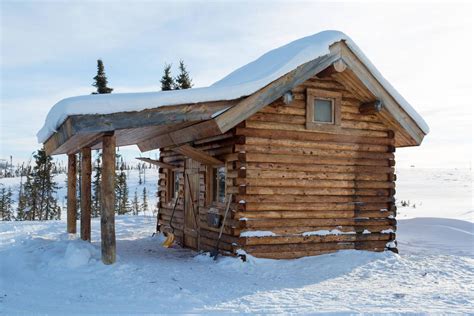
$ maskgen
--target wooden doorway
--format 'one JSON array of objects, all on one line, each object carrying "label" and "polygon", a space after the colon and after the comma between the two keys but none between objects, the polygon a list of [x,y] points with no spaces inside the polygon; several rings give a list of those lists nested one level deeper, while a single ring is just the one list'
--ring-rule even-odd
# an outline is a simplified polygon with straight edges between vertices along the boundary
[{"label": "wooden doorway", "polygon": [[183,240],[184,246],[194,249],[199,250],[199,202],[200,186],[199,167],[200,163],[190,158],[187,158],[185,163],[184,182],[184,224],[184,236]]}]

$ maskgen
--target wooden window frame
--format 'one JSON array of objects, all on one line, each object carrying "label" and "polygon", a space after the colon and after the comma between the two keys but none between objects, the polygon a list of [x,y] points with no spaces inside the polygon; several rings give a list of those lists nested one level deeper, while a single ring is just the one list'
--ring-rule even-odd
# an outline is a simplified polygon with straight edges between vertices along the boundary
[{"label": "wooden window frame", "polygon": [[216,198],[217,178],[217,169],[222,168],[224,168],[225,172],[225,178],[224,197],[226,196],[227,188],[227,173],[228,173],[226,165],[220,166],[207,166],[206,175],[206,201],[207,205],[212,205],[218,203],[224,203]]},{"label": "wooden window frame", "polygon": [[177,192],[174,190],[175,186],[175,178],[178,173],[177,171],[171,169],[167,169],[167,191],[166,195],[167,197],[167,201],[165,202],[172,202],[174,198],[178,198],[179,194],[179,188]]},{"label": "wooden window frame", "polygon": [[[341,109],[342,93],[338,92],[318,89],[307,89],[306,108],[306,128],[308,129],[321,131],[326,132],[335,132],[340,129],[341,121]],[[317,99],[331,100],[333,107],[333,122],[314,122],[314,101]]]}]

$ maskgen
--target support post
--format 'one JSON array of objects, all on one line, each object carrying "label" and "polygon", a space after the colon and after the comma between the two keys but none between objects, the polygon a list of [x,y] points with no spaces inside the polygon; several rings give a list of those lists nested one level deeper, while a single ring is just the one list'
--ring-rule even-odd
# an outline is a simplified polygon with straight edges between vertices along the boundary
[{"label": "support post", "polygon": [[115,149],[116,139],[113,134],[103,135],[102,142],[102,171],[101,194],[101,240],[102,260],[104,264],[113,264],[116,259],[116,249],[115,226],[115,194],[114,190],[115,180]]},{"label": "support post", "polygon": [[81,167],[81,239],[87,241],[91,241],[91,168],[92,170],[91,161],[91,147],[86,147],[81,149],[82,156]]},{"label": "support post", "polygon": [[68,169],[67,192],[67,232],[71,234],[76,234],[76,218],[77,214],[76,195],[76,154],[68,154]]}]

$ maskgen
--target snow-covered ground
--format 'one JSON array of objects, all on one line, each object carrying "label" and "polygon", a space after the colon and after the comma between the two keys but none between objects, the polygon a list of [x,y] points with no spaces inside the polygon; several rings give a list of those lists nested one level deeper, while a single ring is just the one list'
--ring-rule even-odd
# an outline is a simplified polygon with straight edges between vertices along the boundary
[{"label": "snow-covered ground", "polygon": [[250,258],[247,263],[234,258],[221,258],[216,262],[206,255],[179,248],[165,249],[160,246],[161,237],[151,237],[156,221],[150,216],[118,216],[116,222],[118,261],[114,266],[104,266],[100,260],[100,220],[93,220],[92,245],[64,234],[66,225],[64,221],[34,222],[0,222],[0,313],[41,313],[50,314],[79,313],[122,313],[126,314],[147,313],[327,313],[331,312],[342,313],[412,313],[416,312],[443,313],[458,312],[471,314],[474,310],[474,228],[472,213],[472,178],[469,170],[436,170],[408,169],[398,171],[397,199],[409,201],[412,206],[400,208],[399,228],[397,232],[400,254],[351,251],[294,260],[270,260]]}]

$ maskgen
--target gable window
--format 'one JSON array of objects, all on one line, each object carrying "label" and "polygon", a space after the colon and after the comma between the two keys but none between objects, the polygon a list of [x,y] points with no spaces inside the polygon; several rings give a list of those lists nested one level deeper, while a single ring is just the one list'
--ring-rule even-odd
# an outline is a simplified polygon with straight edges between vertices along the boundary
[{"label": "gable window", "polygon": [[216,202],[225,202],[226,188],[226,166],[215,168],[208,168],[209,174],[209,185],[208,189],[209,193],[209,197],[208,201],[209,203]]},{"label": "gable window", "polygon": [[313,103],[314,110],[313,121],[319,123],[326,123],[333,124],[334,122],[334,101],[331,99],[314,98],[314,105]]},{"label": "gable window", "polygon": [[336,130],[340,124],[340,105],[342,97],[341,98],[341,93],[337,92],[317,89],[307,89],[306,124],[306,128],[324,131]]}]

